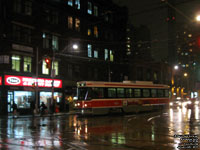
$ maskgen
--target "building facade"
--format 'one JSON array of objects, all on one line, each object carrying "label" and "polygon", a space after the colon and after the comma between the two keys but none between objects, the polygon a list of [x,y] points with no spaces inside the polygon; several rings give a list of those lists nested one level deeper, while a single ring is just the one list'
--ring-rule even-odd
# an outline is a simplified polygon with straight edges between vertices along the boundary
[{"label": "building facade", "polygon": [[[44,102],[49,109],[54,100],[57,104],[61,111],[65,111],[68,97],[74,94],[74,90],[76,86],[76,82],[82,80],[117,81],[122,81],[127,71],[127,66],[123,62],[126,56],[124,49],[126,45],[125,43],[126,33],[127,12],[126,8],[117,6],[110,0],[21,0],[2,0],[0,6],[0,19],[1,23],[0,28],[0,82],[1,91],[0,96],[0,111],[3,115],[12,111],[12,103],[16,103],[21,113],[31,112],[31,106],[39,107],[40,103]],[[48,58],[50,62],[49,65],[44,61]]]}]

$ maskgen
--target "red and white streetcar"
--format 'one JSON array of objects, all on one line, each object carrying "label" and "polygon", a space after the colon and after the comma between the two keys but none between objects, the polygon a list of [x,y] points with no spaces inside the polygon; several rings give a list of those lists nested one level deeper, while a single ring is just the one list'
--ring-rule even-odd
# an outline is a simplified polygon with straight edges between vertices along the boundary
[{"label": "red and white streetcar", "polygon": [[75,112],[79,114],[89,114],[100,115],[107,114],[111,112],[123,112],[128,113],[146,111],[150,111],[163,108],[169,104],[169,86],[160,84],[153,84],[152,82],[144,81],[138,81],[110,82],[88,81],[77,82],[77,100],[75,100]]}]

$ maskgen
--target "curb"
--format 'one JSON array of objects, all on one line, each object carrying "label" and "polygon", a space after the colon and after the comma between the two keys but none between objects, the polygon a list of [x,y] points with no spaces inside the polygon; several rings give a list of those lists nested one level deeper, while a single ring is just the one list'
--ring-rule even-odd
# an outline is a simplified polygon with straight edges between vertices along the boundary
[{"label": "curb", "polygon": [[13,115],[3,116],[0,118],[14,119],[25,118],[29,118],[44,117],[54,117],[58,116],[71,115],[76,114],[73,112],[69,112],[65,113],[59,113],[55,114],[57,113],[53,114],[48,114],[42,115],[38,114],[33,116],[34,115],[19,115],[15,117]]}]

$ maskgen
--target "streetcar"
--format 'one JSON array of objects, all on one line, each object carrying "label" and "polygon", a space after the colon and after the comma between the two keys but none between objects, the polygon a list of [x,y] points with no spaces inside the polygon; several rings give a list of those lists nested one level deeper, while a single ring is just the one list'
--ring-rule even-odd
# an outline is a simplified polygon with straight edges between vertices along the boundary
[{"label": "streetcar", "polygon": [[112,82],[88,81],[81,81],[77,83],[77,97],[74,101],[74,107],[75,113],[85,115],[83,114],[99,115],[103,115],[108,114],[113,112],[132,113],[136,113],[144,111],[151,111],[165,108],[165,107],[169,106],[169,86],[161,84],[155,84],[149,81],[134,81]]}]

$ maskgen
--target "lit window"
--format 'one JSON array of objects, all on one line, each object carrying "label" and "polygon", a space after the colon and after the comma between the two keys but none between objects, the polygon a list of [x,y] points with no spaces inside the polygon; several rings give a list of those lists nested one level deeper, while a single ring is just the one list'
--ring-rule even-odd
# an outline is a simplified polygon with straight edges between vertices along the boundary
[{"label": "lit window", "polygon": [[30,57],[24,57],[24,72],[31,72],[32,62],[32,58]]},{"label": "lit window", "polygon": [[45,33],[43,33],[43,48],[50,48],[51,38],[51,36],[49,34]]},{"label": "lit window", "polygon": [[73,18],[70,16],[68,16],[68,28],[71,29],[73,28]]},{"label": "lit window", "polygon": [[108,49],[104,49],[104,56],[105,60],[108,60]]},{"label": "lit window", "polygon": [[76,31],[80,31],[80,21],[77,17],[75,20],[75,27]]},{"label": "lit window", "polygon": [[20,70],[20,60],[21,60],[19,55],[12,55],[12,59],[11,57],[12,61],[12,70],[17,71],[19,72]]},{"label": "lit window", "polygon": [[92,45],[90,44],[88,44],[88,57],[92,57]]},{"label": "lit window", "polygon": [[88,29],[88,36],[91,36],[91,29]]},{"label": "lit window", "polygon": [[73,0],[68,0],[68,4],[69,6],[73,6]]},{"label": "lit window", "polygon": [[96,6],[94,6],[94,16],[98,16],[98,7]]},{"label": "lit window", "polygon": [[49,69],[47,67],[45,60],[43,60],[42,65],[42,74],[49,74]]},{"label": "lit window", "polygon": [[98,58],[98,51],[96,50],[94,50],[94,58]]},{"label": "lit window", "polygon": [[75,5],[77,9],[80,9],[80,0],[75,0]]},{"label": "lit window", "polygon": [[54,50],[58,50],[59,46],[58,48],[58,37],[54,35],[52,37],[52,49]]},{"label": "lit window", "polygon": [[113,52],[114,51],[110,50],[110,61],[113,61],[114,59]]},{"label": "lit window", "polygon": [[92,14],[92,3],[90,2],[88,2],[88,11],[87,9],[88,14]]},{"label": "lit window", "polygon": [[97,39],[98,35],[98,29],[96,25],[94,28],[94,35]]},{"label": "lit window", "polygon": [[59,69],[58,65],[58,61],[54,61],[52,64],[52,68],[54,69],[54,73],[53,71],[54,75],[58,75],[58,67]]}]

